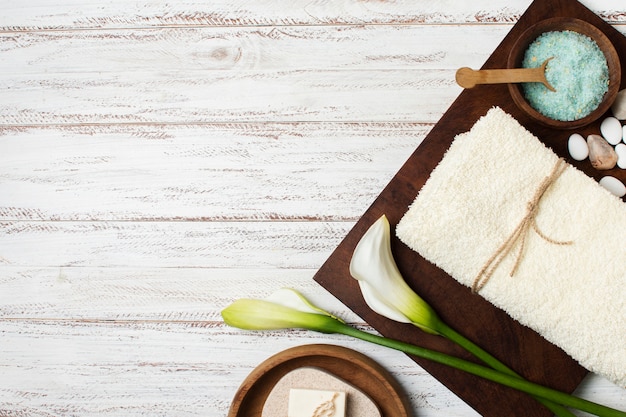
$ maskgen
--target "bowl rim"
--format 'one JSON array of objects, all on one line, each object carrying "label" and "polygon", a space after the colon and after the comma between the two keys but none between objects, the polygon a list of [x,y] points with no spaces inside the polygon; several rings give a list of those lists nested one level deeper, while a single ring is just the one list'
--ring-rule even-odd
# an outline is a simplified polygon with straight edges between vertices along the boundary
[{"label": "bowl rim", "polygon": [[609,70],[609,87],[598,107],[585,117],[570,121],[560,121],[544,115],[530,105],[524,95],[521,84],[508,83],[508,88],[513,100],[518,107],[536,121],[545,126],[561,129],[572,129],[587,125],[595,121],[608,111],[619,91],[621,82],[621,66],[619,56],[613,44],[604,32],[587,21],[571,17],[552,17],[538,22],[530,26],[518,37],[509,53],[507,61],[507,68],[519,68],[525,51],[532,42],[540,35],[545,32],[570,30],[587,36],[594,40],[605,56]]},{"label": "bowl rim", "polygon": [[411,417],[411,407],[408,397],[399,383],[386,369],[373,359],[362,353],[346,347],[328,344],[308,344],[290,348],[280,352],[265,360],[252,371],[241,384],[234,396],[227,417],[237,417],[260,416],[265,402],[273,389],[283,376],[296,369],[313,367],[327,372],[360,390],[377,404],[382,414],[386,416]]}]

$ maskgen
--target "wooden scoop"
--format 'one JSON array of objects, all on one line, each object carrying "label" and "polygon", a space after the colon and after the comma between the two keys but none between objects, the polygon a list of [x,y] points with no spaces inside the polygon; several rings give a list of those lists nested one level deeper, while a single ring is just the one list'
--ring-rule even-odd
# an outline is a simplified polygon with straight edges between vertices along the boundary
[{"label": "wooden scoop", "polygon": [[456,73],[456,80],[459,85],[464,88],[472,88],[478,84],[522,83],[525,82],[539,82],[543,84],[551,91],[556,91],[548,81],[545,76],[545,68],[552,57],[544,61],[540,67],[534,68],[497,69],[489,70],[476,70],[466,67],[458,69]]}]

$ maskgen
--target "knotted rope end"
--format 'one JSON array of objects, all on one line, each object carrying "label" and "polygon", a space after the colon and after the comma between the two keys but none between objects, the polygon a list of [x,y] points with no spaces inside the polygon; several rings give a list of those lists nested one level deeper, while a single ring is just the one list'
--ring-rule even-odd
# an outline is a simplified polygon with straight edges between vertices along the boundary
[{"label": "knotted rope end", "polygon": [[473,293],[479,292],[487,283],[493,275],[496,269],[505,257],[512,251],[515,246],[519,245],[515,262],[509,274],[512,278],[517,271],[521,263],[525,251],[527,234],[531,228],[544,240],[550,244],[561,245],[571,245],[574,241],[562,241],[554,239],[548,236],[540,230],[536,222],[536,217],[541,199],[547,190],[558,178],[566,169],[567,165],[563,159],[559,158],[549,175],[545,177],[539,185],[532,199],[526,203],[527,210],[525,215],[511,234],[504,242],[494,253],[484,265],[475,278],[471,287]]}]

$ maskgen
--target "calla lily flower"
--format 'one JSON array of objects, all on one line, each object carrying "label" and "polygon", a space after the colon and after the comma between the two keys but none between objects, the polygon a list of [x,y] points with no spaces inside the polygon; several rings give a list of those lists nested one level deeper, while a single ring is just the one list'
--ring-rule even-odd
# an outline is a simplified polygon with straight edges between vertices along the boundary
[{"label": "calla lily flower", "polygon": [[[357,280],[365,302],[373,311],[392,320],[405,323],[411,323],[428,333],[444,336],[474,355],[492,368],[516,377],[521,377],[493,356],[443,322],[438,316],[432,307],[428,304],[410,288],[402,276],[393,257],[391,249],[389,220],[383,214],[366,232],[358,243],[353,253],[349,268],[351,276]],[[557,404],[552,403],[541,398],[536,399],[560,417],[575,417],[572,413]]]},{"label": "calla lily flower", "polygon": [[390,226],[387,218],[384,214],[369,228],[357,245],[354,251],[349,267],[350,275],[358,281],[364,300],[371,309],[381,315],[398,322],[411,323],[431,334],[439,334],[440,320],[434,310],[408,286],[401,274],[393,257],[390,244]]},{"label": "calla lily flower", "polygon": [[297,291],[283,288],[264,300],[248,299],[237,300],[220,312],[225,323],[231,326],[247,330],[270,330],[295,328],[311,330],[320,332],[341,334],[386,347],[461,370],[472,374],[530,394],[539,398],[550,400],[601,416],[610,417],[626,417],[626,413],[530,382],[500,371],[488,368],[459,358],[411,344],[369,333],[352,327],[326,311],[315,306]]},{"label": "calla lily flower", "polygon": [[299,328],[317,331],[325,333],[333,333],[337,323],[343,323],[343,321],[310,303],[305,297],[295,290],[285,288],[277,291],[264,300],[252,299],[238,299],[221,312],[222,316],[226,324],[239,328],[249,330],[270,330],[294,328]]}]

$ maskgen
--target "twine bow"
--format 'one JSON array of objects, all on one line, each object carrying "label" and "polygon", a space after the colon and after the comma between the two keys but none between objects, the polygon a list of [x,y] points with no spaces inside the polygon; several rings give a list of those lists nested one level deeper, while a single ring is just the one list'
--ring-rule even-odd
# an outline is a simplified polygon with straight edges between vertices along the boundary
[{"label": "twine bow", "polygon": [[565,170],[567,166],[564,160],[560,158],[556,163],[549,175],[545,177],[538,187],[531,201],[527,202],[527,210],[525,215],[511,234],[499,248],[494,253],[485,264],[474,279],[472,286],[472,292],[478,292],[487,284],[497,268],[503,260],[513,249],[519,241],[519,246],[514,264],[509,274],[511,276],[515,275],[523,257],[526,241],[527,234],[531,228],[543,239],[551,244],[560,245],[569,245],[573,243],[572,241],[559,241],[551,238],[543,233],[536,224],[536,217],[540,200],[547,190]]},{"label": "twine bow", "polygon": [[336,411],[335,402],[334,402],[338,395],[336,391],[331,399],[319,405],[314,411],[312,417],[334,417]]}]

